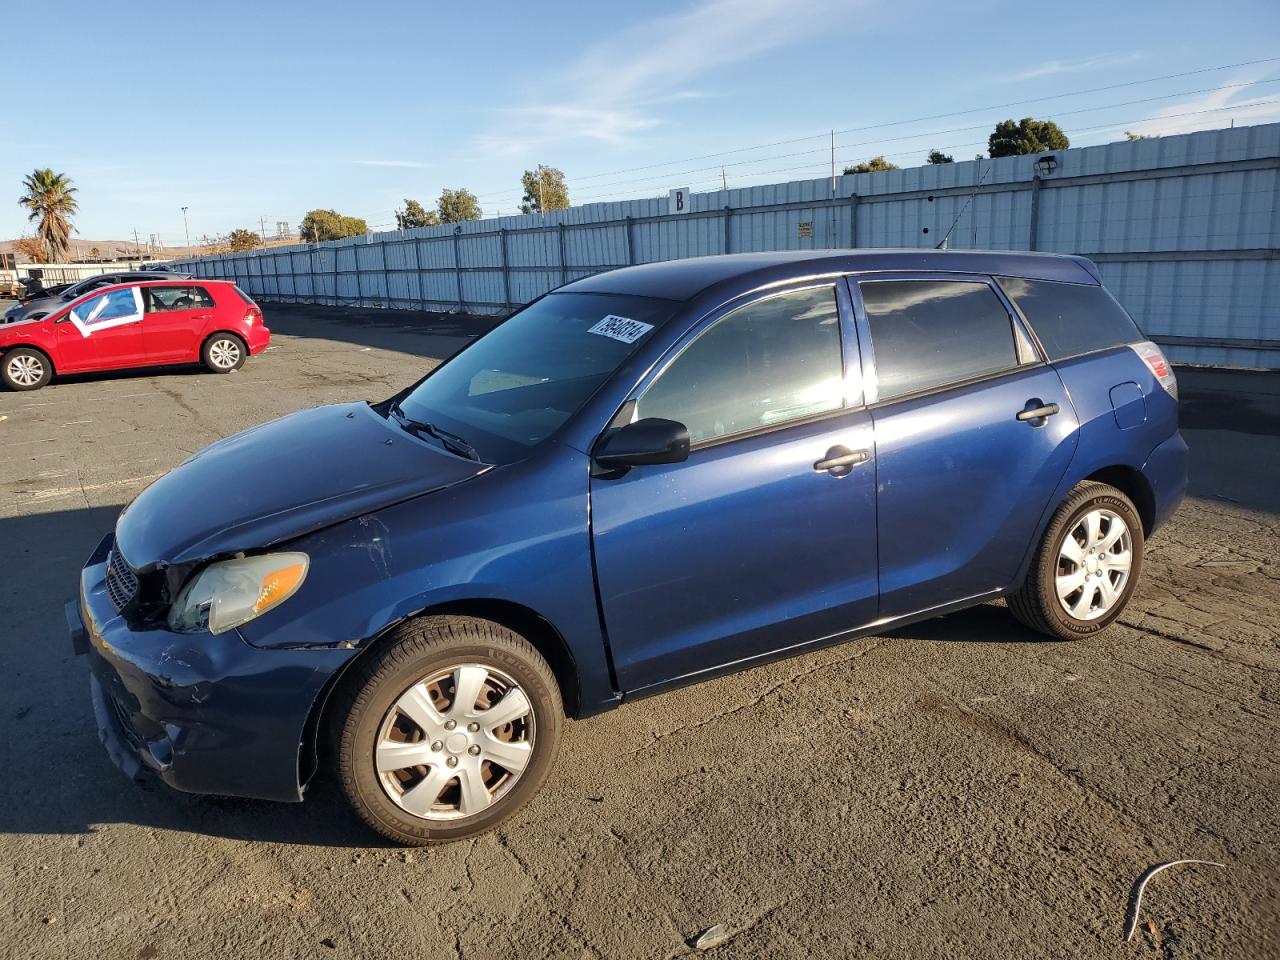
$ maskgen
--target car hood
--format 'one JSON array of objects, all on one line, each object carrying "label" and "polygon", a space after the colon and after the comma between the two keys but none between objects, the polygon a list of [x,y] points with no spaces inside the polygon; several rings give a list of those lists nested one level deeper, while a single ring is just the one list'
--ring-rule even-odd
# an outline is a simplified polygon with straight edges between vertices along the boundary
[{"label": "car hood", "polygon": [[470,479],[490,468],[439,449],[387,422],[364,402],[312,408],[260,426],[212,444],[148,486],[122,513],[116,525],[116,543],[128,564],[141,572],[238,552],[264,548],[362,514]]}]

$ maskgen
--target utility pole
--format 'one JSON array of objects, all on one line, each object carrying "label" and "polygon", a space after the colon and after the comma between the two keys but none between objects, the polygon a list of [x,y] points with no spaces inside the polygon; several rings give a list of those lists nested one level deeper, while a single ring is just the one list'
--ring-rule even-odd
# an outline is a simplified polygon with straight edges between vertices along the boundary
[{"label": "utility pole", "polygon": [[539,197],[539,213],[545,216],[546,211],[543,186],[544,186],[544,179],[540,174],[538,183]]},{"label": "utility pole", "polygon": [[831,133],[831,191],[833,198],[836,193],[836,169],[835,146],[835,132],[832,128]]},{"label": "utility pole", "polygon": [[188,206],[182,206],[181,209],[184,216],[184,230],[186,241],[186,245],[189,255],[190,242],[189,225],[187,215]]},{"label": "utility pole", "polygon": [[135,255],[137,259],[141,260],[141,253],[139,237],[137,228],[134,228],[133,233],[135,240]]},{"label": "utility pole", "polygon": [[725,169],[722,165],[722,189],[727,191],[727,180],[725,172]]},{"label": "utility pole", "polygon": [[265,245],[266,241],[265,226],[265,218],[263,215],[260,219],[260,231],[264,245]]}]

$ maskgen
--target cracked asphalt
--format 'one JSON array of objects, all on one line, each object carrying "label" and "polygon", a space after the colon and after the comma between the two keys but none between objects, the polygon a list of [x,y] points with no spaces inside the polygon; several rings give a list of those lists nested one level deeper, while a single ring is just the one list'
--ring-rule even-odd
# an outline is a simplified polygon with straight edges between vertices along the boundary
[{"label": "cracked asphalt", "polygon": [[[1193,450],[1192,497],[1151,543],[1143,581],[1121,622],[1101,636],[1070,644],[1040,641],[995,604],[678,691],[568,726],[561,758],[545,790],[504,829],[472,842],[410,852],[388,847],[346,813],[332,784],[321,782],[302,806],[190,797],[123,779],[96,740],[84,665],[69,653],[62,613],[83,559],[142,485],[214,439],[311,404],[386,396],[488,326],[482,319],[266,305],[276,347],[228,378],[182,369],[71,379],[32,394],[0,394],[0,653],[0,951],[9,958],[302,957],[679,957],[698,953],[685,942],[716,923],[729,935],[714,957],[1272,957],[1280,955],[1280,563],[1280,375],[1181,370],[1185,435]],[[1122,941],[1132,884],[1148,866],[1182,857],[1222,862],[1171,868],[1150,881],[1134,941]]]}]

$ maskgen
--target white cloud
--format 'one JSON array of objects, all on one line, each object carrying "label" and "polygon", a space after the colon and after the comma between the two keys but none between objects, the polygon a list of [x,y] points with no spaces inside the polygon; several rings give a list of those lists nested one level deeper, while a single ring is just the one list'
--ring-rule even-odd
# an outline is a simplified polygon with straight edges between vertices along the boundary
[{"label": "white cloud", "polygon": [[720,68],[747,61],[814,35],[827,33],[856,10],[860,4],[830,0],[705,0],[685,12],[648,19],[589,46],[580,57],[550,80],[548,93],[529,104],[499,109],[499,123],[478,139],[478,146],[490,151],[519,153],[536,144],[580,140],[618,144],[661,123],[654,108],[664,103],[702,97],[691,85]]},{"label": "white cloud", "polygon": [[[1238,125],[1272,122],[1280,118],[1280,84],[1257,87],[1240,87],[1210,91],[1163,107],[1139,123],[1126,125],[1125,129],[1140,134],[1163,136],[1230,126],[1233,120]],[[1240,74],[1224,85],[1248,83],[1264,79],[1273,71],[1264,67]]]},{"label": "white cloud", "polygon": [[1009,81],[1024,81],[1043,78],[1062,74],[1088,71],[1130,63],[1143,58],[1146,54],[1141,51],[1131,51],[1099,54],[1071,60],[1055,60],[1047,61],[1008,76]]},{"label": "white cloud", "polygon": [[364,166],[381,167],[406,168],[423,168],[427,166],[425,163],[412,160],[365,160],[354,160],[355,164]]}]

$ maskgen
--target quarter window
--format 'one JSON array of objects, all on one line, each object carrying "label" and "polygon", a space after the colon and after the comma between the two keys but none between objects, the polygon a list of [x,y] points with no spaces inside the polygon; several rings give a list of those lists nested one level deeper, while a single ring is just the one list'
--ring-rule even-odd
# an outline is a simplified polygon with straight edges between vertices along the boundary
[{"label": "quarter window", "polygon": [[833,286],[822,286],[772,296],[737,309],[717,321],[678,356],[638,401],[635,418],[659,417],[684,423],[694,443],[769,427],[839,409],[844,405],[844,382],[838,307]]},{"label": "quarter window", "polygon": [[997,282],[1017,306],[1040,341],[1049,361],[1140,341],[1144,338],[1131,318],[1102,286],[1000,277]]},{"label": "quarter window", "polygon": [[999,372],[1018,365],[1011,319],[1002,302],[987,283],[973,281],[898,280],[860,282],[860,289],[869,321],[875,359],[879,401]]}]

